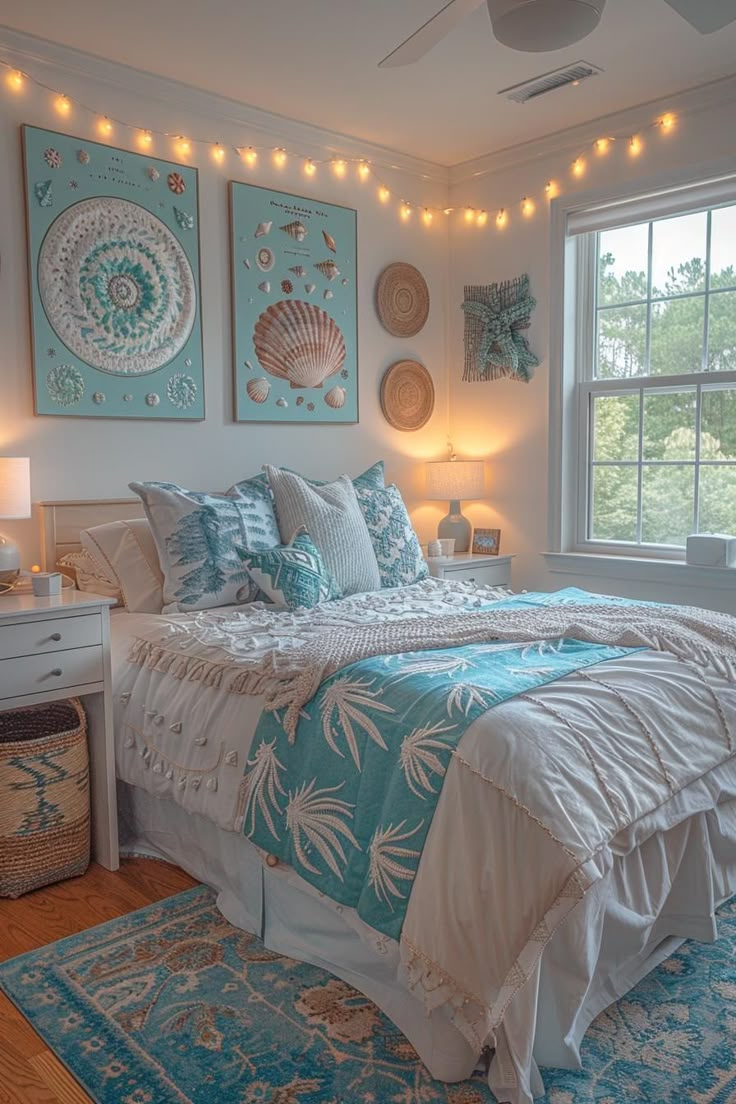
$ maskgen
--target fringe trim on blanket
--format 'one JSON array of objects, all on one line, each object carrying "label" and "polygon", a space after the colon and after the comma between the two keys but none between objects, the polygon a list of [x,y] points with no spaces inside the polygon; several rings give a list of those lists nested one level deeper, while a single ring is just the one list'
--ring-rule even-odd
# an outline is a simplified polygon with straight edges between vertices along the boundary
[{"label": "fringe trim on blanket", "polygon": [[244,670],[242,665],[219,662],[192,655],[187,656],[156,643],[140,638],[133,643],[128,659],[132,664],[153,671],[170,675],[176,679],[195,682],[209,688],[223,689],[230,693],[255,696],[272,694],[292,677],[287,674],[280,675],[274,672],[272,662],[267,670],[263,664]]}]

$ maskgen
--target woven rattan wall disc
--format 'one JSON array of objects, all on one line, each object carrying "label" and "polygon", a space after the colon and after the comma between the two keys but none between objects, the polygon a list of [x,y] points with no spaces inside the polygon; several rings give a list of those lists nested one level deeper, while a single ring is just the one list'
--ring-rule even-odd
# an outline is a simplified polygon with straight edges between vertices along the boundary
[{"label": "woven rattan wall disc", "polygon": [[429,291],[424,277],[415,267],[407,263],[397,262],[386,267],[379,277],[376,288],[376,307],[381,323],[388,332],[397,337],[410,337],[418,333],[426,323],[429,311]]},{"label": "woven rattan wall disc", "polygon": [[380,398],[383,413],[387,421],[398,430],[413,431],[423,427],[431,416],[434,408],[435,394],[432,379],[427,369],[417,361],[403,360],[395,363],[386,370],[381,383]]}]

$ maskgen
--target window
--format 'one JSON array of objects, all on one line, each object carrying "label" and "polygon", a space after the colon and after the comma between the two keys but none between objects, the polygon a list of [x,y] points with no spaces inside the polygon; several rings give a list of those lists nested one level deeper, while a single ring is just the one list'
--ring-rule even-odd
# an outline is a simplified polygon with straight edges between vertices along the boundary
[{"label": "window", "polygon": [[736,532],[736,188],[732,188],[731,203],[692,207],[680,192],[668,204],[680,210],[655,217],[668,203],[655,197],[599,210],[568,216],[568,243],[574,251],[574,310],[565,313],[575,331],[573,415],[565,430],[575,424],[576,520],[572,543],[578,550],[627,552],[636,555],[682,556],[687,535],[694,532]]}]

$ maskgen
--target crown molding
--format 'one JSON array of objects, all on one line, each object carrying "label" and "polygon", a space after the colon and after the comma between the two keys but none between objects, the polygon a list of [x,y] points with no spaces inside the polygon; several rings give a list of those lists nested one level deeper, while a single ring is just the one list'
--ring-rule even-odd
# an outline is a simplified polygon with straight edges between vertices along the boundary
[{"label": "crown molding", "polygon": [[[164,77],[119,63],[4,26],[0,26],[0,58],[41,81],[58,85],[60,78],[92,80],[113,90],[142,96],[166,108],[199,114],[231,128],[237,135],[232,144],[257,144],[260,138],[279,139],[306,156],[320,154],[350,157],[364,157],[385,168],[447,188],[449,175],[448,167],[398,152],[383,146],[277,114]],[[98,109],[103,114],[116,115],[113,110],[106,112],[102,103]],[[219,136],[224,142],[229,136],[224,133]],[[71,97],[74,90],[70,83],[68,90]]]},{"label": "crown molding", "polygon": [[481,177],[496,175],[511,169],[539,161],[560,153],[579,153],[580,149],[602,134],[624,131],[635,133],[652,122],[657,115],[670,110],[682,115],[694,114],[720,106],[736,103],[736,74],[635,106],[631,108],[601,116],[569,128],[562,129],[544,137],[514,145],[449,167],[450,187]]}]

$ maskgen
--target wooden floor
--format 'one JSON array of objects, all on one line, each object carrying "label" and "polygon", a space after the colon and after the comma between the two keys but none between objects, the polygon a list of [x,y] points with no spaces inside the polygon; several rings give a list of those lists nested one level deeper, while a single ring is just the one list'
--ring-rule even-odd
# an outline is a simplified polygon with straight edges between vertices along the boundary
[{"label": "wooden floor", "polygon": [[[122,859],[120,871],[112,873],[93,863],[83,877],[42,889],[13,901],[0,900],[0,960],[4,960],[125,914],[190,887],[196,883],[178,868],[152,859]],[[0,992],[0,1104],[90,1104],[90,1099],[10,1001]]]}]

